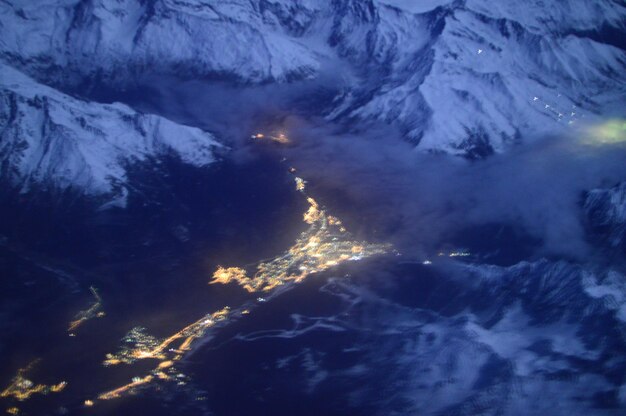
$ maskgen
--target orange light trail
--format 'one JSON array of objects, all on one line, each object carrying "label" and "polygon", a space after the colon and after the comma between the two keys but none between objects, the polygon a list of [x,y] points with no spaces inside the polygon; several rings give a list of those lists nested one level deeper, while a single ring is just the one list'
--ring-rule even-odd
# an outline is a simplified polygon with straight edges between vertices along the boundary
[{"label": "orange light trail", "polygon": [[[327,214],[314,199],[305,195],[305,182],[296,176],[296,189],[305,196],[310,208],[303,214],[303,221],[309,226],[286,252],[269,261],[258,263],[254,277],[249,277],[245,269],[237,267],[220,267],[214,272],[209,284],[226,284],[235,282],[248,292],[270,292],[278,287],[292,282],[298,283],[315,273],[321,272],[346,261],[355,260],[386,252],[390,249],[389,245],[353,241],[340,220]],[[148,335],[140,328],[134,328],[124,340],[131,346],[123,349],[118,354],[108,354],[104,364],[108,366],[124,363],[131,364],[140,359],[154,359],[159,361],[157,367],[144,377],[136,378],[130,383],[101,394],[98,398],[104,400],[115,398],[149,384],[158,379],[166,380],[174,377],[176,373],[173,363],[181,360],[190,349],[193,341],[204,335],[207,329],[229,318],[230,310],[228,307],[203,317],[160,342]],[[173,342],[183,339],[182,343],[176,348],[172,348]],[[241,316],[250,313],[249,309],[243,309]]]},{"label": "orange light trail", "polygon": [[92,286],[90,290],[93,295],[95,300],[88,309],[78,312],[76,316],[74,321],[70,322],[68,330],[71,334],[80,326],[85,322],[90,319],[94,317],[102,317],[106,314],[102,310],[102,300],[98,293],[96,289]]},{"label": "orange light trail", "polygon": [[[238,267],[218,267],[208,284],[223,284],[236,283],[248,292],[274,292],[278,287],[300,282],[312,275],[329,269],[347,261],[354,261],[390,251],[390,245],[354,241],[339,219],[330,215],[311,197],[306,194],[306,181],[295,176],[296,190],[304,195],[309,206],[302,216],[303,222],[309,226],[285,252],[274,258],[257,264],[253,276],[249,277],[245,269]],[[142,377],[133,377],[130,382],[99,394],[97,400],[109,400],[133,393],[160,380],[174,381],[179,385],[185,385],[185,376],[177,371],[175,364],[183,359],[190,351],[194,342],[205,335],[208,330],[219,324],[224,325],[232,319],[250,314],[251,309],[242,307],[236,314],[228,307],[206,315],[162,340],[150,335],[141,327],[132,328],[122,340],[122,346],[116,354],[106,354],[103,366],[111,366],[134,363],[140,360],[150,359],[158,361],[155,367]],[[65,382],[50,386],[40,384],[35,385],[23,376],[33,364],[18,372],[9,387],[2,392],[0,397],[14,397],[21,401],[36,393],[46,394],[60,392],[66,387]],[[101,298],[95,288],[90,287],[95,300],[89,308],[79,312],[69,326],[68,331],[72,332],[89,319],[104,315]],[[86,399],[83,406],[90,407],[96,404],[96,399]],[[263,133],[252,136],[259,139],[265,138]],[[282,135],[277,136],[286,143],[288,139]],[[265,302],[266,298],[258,297],[257,302]],[[296,173],[292,167],[289,172]],[[273,141],[277,138],[269,136]]]},{"label": "orange light trail", "polygon": [[64,390],[67,385],[65,380],[53,385],[35,384],[25,376],[40,360],[35,360],[26,367],[18,370],[17,375],[12,379],[11,384],[0,393],[0,397],[5,398],[12,397],[20,401],[25,401],[35,394],[41,394],[45,395],[49,393],[58,393]]},{"label": "orange light trail", "polygon": [[[290,282],[300,282],[310,275],[323,271],[349,260],[359,260],[366,257],[387,252],[390,247],[384,244],[374,244],[353,241],[340,220],[327,214],[312,197],[307,197],[309,207],[303,216],[303,221],[310,226],[284,254],[269,261],[258,264],[254,276],[249,277],[244,269],[237,267],[224,268],[220,266],[214,273],[209,284],[227,284],[234,281],[249,292],[270,292],[275,288]],[[296,189],[304,194],[305,190],[304,181],[296,176]]]}]

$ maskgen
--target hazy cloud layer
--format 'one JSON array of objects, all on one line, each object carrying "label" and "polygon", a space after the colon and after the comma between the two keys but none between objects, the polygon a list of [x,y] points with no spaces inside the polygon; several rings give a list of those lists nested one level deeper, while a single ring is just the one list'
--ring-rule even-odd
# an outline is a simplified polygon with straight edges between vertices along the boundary
[{"label": "hazy cloud layer", "polygon": [[155,94],[137,99],[135,104],[180,122],[211,130],[233,147],[233,157],[246,160],[260,150],[252,141],[249,134],[282,130],[294,143],[285,147],[270,145],[269,150],[287,158],[311,184],[318,197],[342,195],[342,201],[333,207],[330,198],[326,203],[333,209],[352,210],[341,214],[353,218],[353,227],[360,226],[365,233],[376,229],[381,238],[390,239],[402,249],[431,252],[447,242],[452,234],[471,226],[489,223],[508,223],[543,241],[539,255],[563,255],[581,258],[592,253],[586,241],[582,218],[581,201],[583,192],[598,187],[609,187],[626,179],[626,143],[602,143],[593,137],[595,130],[581,125],[572,127],[568,135],[546,138],[522,137],[522,145],[513,146],[508,152],[479,161],[470,161],[457,157],[420,153],[392,126],[349,126],[350,131],[360,133],[346,133],[346,127],[329,124],[322,118],[312,118],[309,114],[319,114],[329,96],[342,87],[332,75],[313,82],[279,86],[272,85],[243,88],[202,82],[170,83],[160,80],[151,84],[160,86]]},{"label": "hazy cloud layer", "polygon": [[544,241],[541,254],[584,256],[590,253],[584,237],[581,206],[582,192],[598,187],[607,187],[626,179],[626,144],[599,144],[590,139],[586,129],[573,130],[569,136],[539,139],[511,149],[508,153],[494,156],[481,161],[469,161],[454,157],[419,153],[392,132],[380,130],[358,135],[334,135],[322,128],[297,125],[292,134],[299,143],[288,153],[302,169],[303,175],[315,183],[344,190],[354,199],[357,208],[380,224],[386,224],[392,231],[391,237],[402,246],[434,249],[453,233],[468,226],[499,222],[520,226],[529,234]]}]

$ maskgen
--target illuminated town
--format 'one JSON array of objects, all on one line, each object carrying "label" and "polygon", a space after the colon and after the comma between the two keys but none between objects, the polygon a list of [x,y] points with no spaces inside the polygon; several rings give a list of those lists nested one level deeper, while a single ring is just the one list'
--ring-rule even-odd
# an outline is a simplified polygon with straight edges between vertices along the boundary
[{"label": "illuminated town", "polygon": [[[30,399],[31,395],[38,394],[46,395],[50,393],[57,393],[63,391],[68,383],[64,381],[52,385],[36,384],[25,376],[40,360],[35,360],[24,368],[20,369],[8,387],[0,393],[0,398],[12,398],[21,402]],[[102,317],[105,315],[102,309],[102,300],[97,291],[94,287],[89,287],[94,299],[88,309],[80,311],[76,314],[75,319],[69,324],[68,331],[72,337],[75,331],[85,322],[95,317]],[[14,406],[7,409],[7,413],[15,415],[20,414],[20,409]]]},{"label": "illuminated town", "polygon": [[[36,384],[25,376],[38,362],[38,360],[32,362],[26,367],[19,370],[16,376],[12,379],[11,384],[0,393],[0,398],[12,398],[21,402],[29,399],[32,395],[37,394],[46,395],[50,393],[58,393],[64,390],[67,385],[65,380],[53,385]],[[7,409],[7,413],[17,415],[20,411],[18,407],[13,406]]]},{"label": "illuminated town", "polygon": [[[288,282],[300,282],[310,275],[328,269],[346,261],[352,261],[389,251],[389,245],[363,243],[352,241],[339,219],[326,214],[313,198],[308,197],[309,209],[303,214],[303,221],[311,225],[284,254],[269,261],[258,264],[254,276],[249,278],[244,268],[232,267],[227,268],[219,267],[214,273],[210,284],[235,282],[249,292],[268,292]],[[296,177],[296,190],[305,193],[305,183],[301,178]]]},{"label": "illuminated town", "polygon": [[[209,284],[226,284],[234,282],[240,285],[248,292],[269,292],[281,285],[300,282],[312,274],[324,271],[346,261],[352,261],[387,252],[391,246],[384,244],[373,244],[353,241],[339,219],[326,214],[313,198],[307,197],[309,208],[303,215],[303,221],[310,225],[285,253],[269,261],[258,264],[254,276],[250,279],[244,269],[236,267],[218,267]],[[231,318],[249,314],[249,308],[235,313],[226,307],[218,311],[207,315],[165,339],[160,341],[145,332],[144,328],[133,328],[122,341],[123,346],[117,354],[107,354],[104,366],[130,364],[143,359],[153,359],[158,361],[157,366],[147,375],[133,378],[129,383],[98,395],[98,399],[103,400],[118,398],[148,385],[157,380],[174,381],[178,384],[184,384],[185,376],[174,367],[175,362],[180,361],[191,348],[193,342],[204,335],[208,329]],[[305,180],[295,177],[296,190],[305,195]],[[258,302],[265,302],[265,298],[258,298]],[[87,405],[93,405],[93,401],[89,400]]]},{"label": "illuminated town", "polygon": [[[209,314],[187,326],[164,340],[159,341],[154,337],[145,333],[145,328],[134,328],[126,335],[122,341],[124,345],[117,354],[107,354],[106,359],[103,364],[107,366],[122,364],[130,364],[143,359],[153,359],[158,361],[157,366],[148,374],[142,377],[134,377],[130,383],[124,385],[98,395],[99,400],[107,400],[117,398],[127,393],[134,392],[138,388],[148,384],[155,380],[173,380],[183,385],[185,376],[176,370],[174,363],[182,359],[186,352],[190,351],[193,341],[203,336],[206,330],[227,319],[231,308],[225,307],[219,311]],[[174,348],[174,342],[183,340],[178,346]],[[90,404],[94,402],[89,399]]]},{"label": "illuminated town", "polygon": [[94,297],[94,301],[88,309],[78,312],[75,317],[74,321],[70,322],[68,329],[68,331],[72,337],[74,335],[74,331],[86,321],[95,317],[102,317],[106,315],[102,309],[102,300],[97,291],[94,287],[90,287],[90,290]]},{"label": "illuminated town", "polygon": [[[295,177],[296,190],[306,198],[309,206],[302,218],[308,227],[288,250],[279,256],[256,265],[254,275],[250,278],[245,269],[237,267],[218,267],[209,283],[214,284],[237,283],[248,292],[275,293],[274,289],[302,281],[311,275],[328,269],[346,261],[354,261],[390,251],[389,245],[353,241],[340,220],[327,214],[314,199],[306,195],[305,187],[306,181],[299,177]],[[164,339],[159,339],[147,333],[145,328],[135,327],[127,333],[118,352],[106,354],[103,366],[108,367],[124,364],[131,365],[139,360],[156,360],[155,367],[141,376],[133,377],[128,383],[104,392],[83,402],[84,407],[94,406],[98,400],[109,400],[132,394],[158,381],[168,381],[180,386],[187,384],[187,377],[178,370],[175,364],[184,358],[196,340],[206,335],[207,330],[222,325],[251,313],[251,306],[248,302],[236,311],[226,307],[206,315]],[[46,394],[63,390],[66,385],[65,381],[51,386],[36,384],[25,378],[25,374],[32,365],[20,370],[10,385],[2,392],[1,397],[12,397],[20,401],[26,400],[35,393]],[[91,287],[94,301],[89,308],[78,313],[68,327],[70,335],[89,319],[104,316],[101,299],[96,289]],[[19,414],[20,410],[15,406],[6,410],[11,414]],[[257,297],[258,304],[268,301],[266,297]],[[295,173],[295,168],[290,168],[291,174]]]}]

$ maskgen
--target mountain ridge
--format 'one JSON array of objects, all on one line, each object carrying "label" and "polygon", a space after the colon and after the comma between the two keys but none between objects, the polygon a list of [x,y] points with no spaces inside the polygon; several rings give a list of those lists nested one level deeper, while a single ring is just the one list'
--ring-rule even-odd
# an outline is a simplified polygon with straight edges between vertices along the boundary
[{"label": "mountain ridge", "polygon": [[605,114],[622,114],[626,91],[626,51],[620,48],[619,35],[626,33],[626,8],[616,1],[606,0],[590,4],[576,0],[554,3],[533,1],[522,6],[510,0],[493,5],[482,0],[435,0],[417,4],[401,0],[297,0],[212,1],[128,0],[112,3],[100,0],[49,0],[36,4],[12,0],[0,4],[0,59],[41,82],[65,92],[80,92],[80,84],[90,80],[109,87],[120,87],[141,77],[161,74],[181,78],[222,79],[244,88],[248,85],[314,82],[329,72],[340,78],[333,99],[315,108],[313,116],[360,131],[380,122],[394,127],[420,151],[449,154],[472,158],[484,158],[540,137],[574,132],[577,125],[597,122]]},{"label": "mountain ridge", "polygon": [[0,79],[4,80],[0,88],[0,164],[2,176],[23,192],[28,192],[34,186],[50,186],[60,189],[74,188],[89,195],[109,194],[119,197],[126,196],[126,164],[140,162],[165,153],[174,153],[186,163],[199,167],[206,166],[215,160],[215,151],[221,146],[211,134],[192,127],[182,126],[156,115],[138,113],[122,103],[104,104],[86,102],[59,92],[34,81],[13,68],[0,64]]}]

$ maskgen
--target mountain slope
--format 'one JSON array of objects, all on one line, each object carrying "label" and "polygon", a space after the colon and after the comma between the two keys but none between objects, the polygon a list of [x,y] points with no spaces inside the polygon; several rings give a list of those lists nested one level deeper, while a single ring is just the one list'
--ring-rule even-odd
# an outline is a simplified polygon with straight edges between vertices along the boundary
[{"label": "mountain slope", "polygon": [[[114,3],[101,0],[45,0],[37,3],[9,0],[0,3],[0,59],[43,83],[71,92],[84,81],[116,88],[150,75],[166,75],[186,79],[229,79],[241,85],[313,80],[331,72],[337,83],[334,99],[330,105],[309,106],[329,121],[357,130],[366,130],[374,122],[396,126],[418,149],[481,158],[537,136],[559,133],[608,113],[622,115],[626,94],[626,52],[621,38],[626,32],[626,8],[620,1],[604,0],[591,3],[579,0],[518,2],[507,0],[495,4],[484,0],[411,2],[403,0],[217,0],[122,0]],[[83,158],[93,171],[98,171],[99,161]],[[42,167],[32,179],[46,176]],[[4,145],[5,152],[20,148]],[[3,159],[21,159],[20,153]],[[3,170],[19,171],[14,165]]]},{"label": "mountain slope", "polygon": [[499,151],[527,136],[560,132],[585,117],[589,118],[621,105],[626,98],[626,53],[610,43],[601,43],[601,36],[591,36],[604,27],[617,27],[623,34],[626,9],[614,2],[601,2],[586,6],[575,1],[552,3],[548,6],[541,2],[524,3],[523,7],[514,2],[499,2],[497,7],[492,7],[492,1],[454,2],[420,14],[412,14],[403,9],[379,7],[367,32],[371,42],[361,48],[361,65],[368,65],[367,56],[386,55],[383,65],[375,64],[376,69],[387,68],[382,74],[383,82],[365,91],[348,91],[332,118],[339,119],[346,116],[356,120],[374,119],[400,124],[409,139],[419,142],[419,147],[451,153],[482,156]]},{"label": "mountain slope", "polygon": [[205,166],[214,160],[214,149],[220,146],[212,135],[195,128],[179,125],[158,116],[137,113],[123,104],[102,105],[76,99],[36,82],[12,68],[0,64],[0,173],[24,192],[39,183],[58,189],[74,188],[88,194],[125,194],[126,176],[126,165],[167,153],[177,154],[184,162],[197,166]]},{"label": "mountain slope", "polygon": [[[270,4],[264,2],[230,1],[215,2],[154,0],[148,1],[126,0],[118,2],[109,2],[100,0],[70,1],[47,0],[39,3],[19,2],[6,2],[1,5],[0,50],[5,59],[30,67],[71,68],[75,76],[100,77],[113,81],[127,81],[129,77],[147,72],[195,76],[217,76],[252,82],[284,80],[294,77],[304,78],[313,74],[318,66],[314,51],[300,44],[289,32],[296,32],[311,11],[303,6]],[[283,26],[275,14],[288,15]],[[60,71],[56,77],[65,77]]]}]

